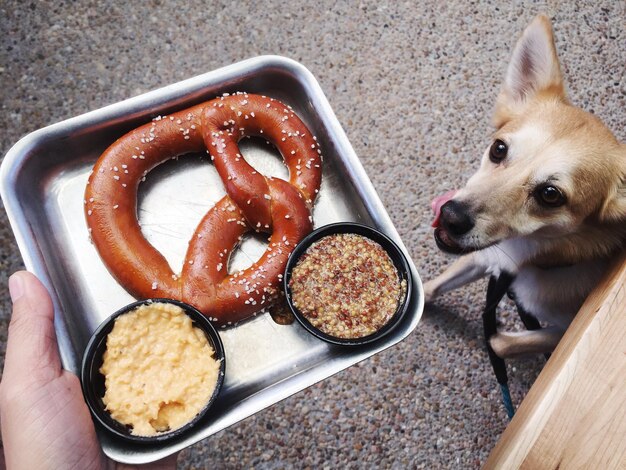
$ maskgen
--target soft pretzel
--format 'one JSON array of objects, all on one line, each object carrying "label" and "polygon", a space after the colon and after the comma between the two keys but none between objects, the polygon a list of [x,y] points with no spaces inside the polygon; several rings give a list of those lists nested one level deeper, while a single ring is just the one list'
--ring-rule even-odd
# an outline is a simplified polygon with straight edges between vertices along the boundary
[{"label": "soft pretzel", "polygon": [[[221,97],[167,116],[161,116],[121,137],[106,150],[98,160],[88,180],[85,196],[85,213],[92,240],[107,268],[123,287],[137,298],[163,297],[181,300],[191,304],[220,325],[238,322],[269,306],[277,294],[287,258],[295,246],[312,228],[311,207],[321,184],[321,155],[316,139],[290,108],[279,101],[265,96],[240,93]],[[181,273],[174,273],[166,260],[143,236],[137,217],[137,192],[139,184],[150,170],[170,158],[207,149],[226,188],[227,195],[211,208],[199,224],[190,242]],[[289,170],[289,182],[276,178],[266,177],[253,169],[241,155],[237,143],[243,136],[262,136],[275,145]],[[228,274],[228,257],[246,232],[252,230],[271,233],[267,249],[260,259],[248,269]]]}]

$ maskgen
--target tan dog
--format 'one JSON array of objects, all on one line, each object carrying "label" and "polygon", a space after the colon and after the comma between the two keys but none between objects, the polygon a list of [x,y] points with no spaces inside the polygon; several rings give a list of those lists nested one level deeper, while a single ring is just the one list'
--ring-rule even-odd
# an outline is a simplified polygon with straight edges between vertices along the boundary
[{"label": "tan dog", "polygon": [[506,272],[516,276],[511,288],[519,306],[550,326],[538,331],[499,333],[490,339],[493,348],[500,358],[552,351],[587,296],[605,272],[611,259],[622,248],[626,233],[626,145],[621,144],[597,117],[571,105],[567,100],[549,19],[539,15],[529,26],[515,47],[495,109],[494,120],[496,131],[478,170],[461,190],[449,192],[433,201],[435,237],[440,250],[464,255],[441,275],[424,286],[426,301],[432,301],[437,295],[487,276]]}]

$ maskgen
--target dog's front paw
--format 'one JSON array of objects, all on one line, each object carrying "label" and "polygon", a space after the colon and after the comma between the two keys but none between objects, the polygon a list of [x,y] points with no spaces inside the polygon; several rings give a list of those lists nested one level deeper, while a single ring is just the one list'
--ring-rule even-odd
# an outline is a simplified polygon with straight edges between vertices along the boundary
[{"label": "dog's front paw", "polygon": [[436,298],[438,293],[433,281],[429,281],[423,284],[424,298],[425,303],[430,303]]},{"label": "dog's front paw", "polygon": [[557,345],[563,334],[563,330],[553,326],[549,326],[538,330],[531,330],[515,332],[499,332],[495,334],[490,338],[489,342],[492,348],[497,355],[502,358],[514,358],[525,357],[537,354],[542,354],[551,353]]},{"label": "dog's front paw", "polygon": [[512,339],[508,333],[500,333],[502,332],[494,334],[489,340],[489,344],[498,357],[503,358],[508,357],[509,351],[511,345]]},{"label": "dog's front paw", "polygon": [[490,345],[497,356],[504,359],[525,357],[535,353],[533,346],[534,346],[532,339],[533,336],[541,332],[529,331],[512,332],[499,332],[493,335],[489,340]]}]

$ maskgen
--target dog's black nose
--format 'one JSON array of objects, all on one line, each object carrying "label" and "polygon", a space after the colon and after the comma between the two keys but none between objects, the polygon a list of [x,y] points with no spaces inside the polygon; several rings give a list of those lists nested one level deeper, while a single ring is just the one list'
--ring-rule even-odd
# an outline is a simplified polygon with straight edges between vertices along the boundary
[{"label": "dog's black nose", "polygon": [[454,235],[462,235],[470,231],[474,226],[474,221],[470,215],[468,206],[462,202],[450,200],[441,207],[441,214],[440,218],[441,224],[447,231]]}]

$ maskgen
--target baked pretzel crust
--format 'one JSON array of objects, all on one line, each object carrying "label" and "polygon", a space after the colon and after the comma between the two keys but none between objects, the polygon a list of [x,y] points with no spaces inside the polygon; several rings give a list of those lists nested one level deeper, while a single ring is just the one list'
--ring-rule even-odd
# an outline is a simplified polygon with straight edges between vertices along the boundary
[{"label": "baked pretzel crust", "polygon": [[[315,138],[290,107],[273,98],[244,93],[221,97],[166,116],[161,116],[121,137],[108,148],[97,161],[87,183],[85,195],[85,214],[92,241],[109,271],[126,290],[137,298],[163,297],[177,299],[191,304],[219,325],[234,324],[268,307],[279,292],[282,274],[289,255],[298,242],[312,230],[311,208],[321,185],[321,153]],[[175,273],[161,253],[146,240],[137,219],[137,191],[148,172],[161,163],[184,154],[208,150],[228,193],[202,218],[191,239],[181,272]],[[239,140],[246,136],[260,136],[272,143],[280,152],[289,171],[289,181],[263,176],[245,161],[238,147]],[[228,260],[244,234],[252,230],[271,233],[267,249],[260,259],[247,269],[229,275]]]}]

